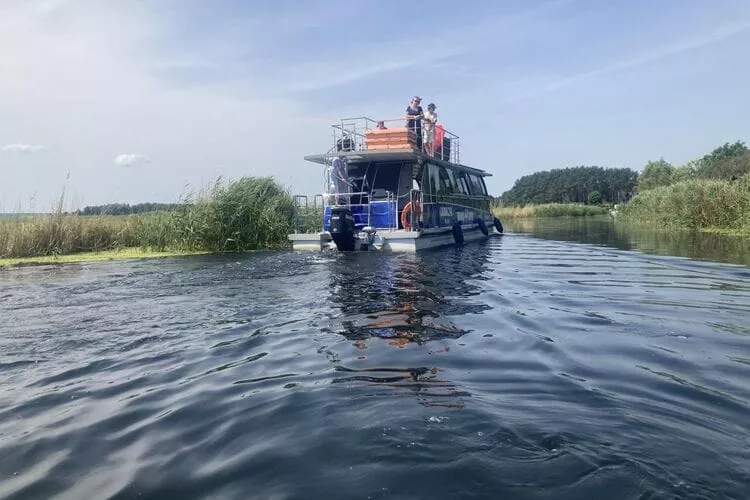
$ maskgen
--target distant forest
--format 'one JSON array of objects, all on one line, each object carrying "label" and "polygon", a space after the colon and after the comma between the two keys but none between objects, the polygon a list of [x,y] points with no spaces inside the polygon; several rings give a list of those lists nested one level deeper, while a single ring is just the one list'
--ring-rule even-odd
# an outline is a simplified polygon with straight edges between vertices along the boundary
[{"label": "distant forest", "polygon": [[499,201],[507,205],[516,205],[558,203],[613,204],[626,202],[639,193],[662,186],[666,186],[693,179],[719,179],[735,181],[746,175],[750,175],[750,149],[742,140],[731,143],[725,143],[704,156],[680,166],[674,166],[663,159],[648,162],[640,173],[627,168],[604,168],[596,166],[582,166],[536,172],[518,179],[511,189],[501,194]]},{"label": "distant forest", "polygon": [[536,172],[518,179],[510,190],[503,193],[500,198],[501,203],[515,205],[557,203],[612,204],[625,202],[634,195],[638,178],[638,173],[628,168],[606,168],[595,166],[579,166],[553,170]]},{"label": "distant forest", "polygon": [[150,203],[142,203],[133,205],[117,203],[98,206],[87,206],[82,209],[75,212],[76,215],[128,215],[159,211],[172,211],[182,205],[178,204]]}]

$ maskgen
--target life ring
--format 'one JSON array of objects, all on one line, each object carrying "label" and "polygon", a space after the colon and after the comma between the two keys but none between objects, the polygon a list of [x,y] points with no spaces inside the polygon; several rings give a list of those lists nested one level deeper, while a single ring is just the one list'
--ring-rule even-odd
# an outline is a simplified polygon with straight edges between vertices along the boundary
[{"label": "life ring", "polygon": [[493,221],[494,225],[496,229],[499,233],[503,233],[504,230],[501,222],[496,216]]},{"label": "life ring", "polygon": [[483,234],[484,236],[488,236],[489,232],[487,227],[483,219],[482,219],[478,217],[474,219],[474,221],[478,226],[480,230]]},{"label": "life ring", "polygon": [[405,230],[411,228],[411,223],[410,225],[408,218],[409,212],[413,209],[418,218],[422,212],[419,202],[415,200],[413,206],[411,201],[407,203],[402,210],[401,219],[402,226]]},{"label": "life ring", "polygon": [[462,228],[462,226],[460,222],[454,222],[452,230],[453,234],[455,243],[460,245],[464,243],[464,238]]}]

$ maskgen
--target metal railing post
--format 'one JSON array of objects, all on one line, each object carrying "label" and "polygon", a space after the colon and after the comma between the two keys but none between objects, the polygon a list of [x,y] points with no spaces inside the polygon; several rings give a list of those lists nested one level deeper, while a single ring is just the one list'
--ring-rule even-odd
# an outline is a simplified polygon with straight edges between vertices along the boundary
[{"label": "metal railing post", "polygon": [[300,200],[305,199],[305,215],[309,215],[307,213],[309,209],[308,201],[308,197],[305,195],[294,195],[293,199],[293,203],[295,218],[295,232],[300,232],[300,211],[301,205]]}]

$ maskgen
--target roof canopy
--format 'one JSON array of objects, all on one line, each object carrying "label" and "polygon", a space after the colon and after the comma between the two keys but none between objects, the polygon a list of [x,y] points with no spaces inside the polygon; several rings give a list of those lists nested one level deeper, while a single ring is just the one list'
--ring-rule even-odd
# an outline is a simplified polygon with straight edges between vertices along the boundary
[{"label": "roof canopy", "polygon": [[492,175],[491,173],[478,169],[464,165],[446,161],[424,154],[412,149],[368,150],[367,149],[358,151],[335,151],[324,154],[305,156],[304,159],[311,162],[321,164],[329,164],[333,158],[340,155],[346,158],[349,164],[372,162],[409,161],[431,163],[440,165],[450,169],[462,171],[481,176],[488,177]]}]

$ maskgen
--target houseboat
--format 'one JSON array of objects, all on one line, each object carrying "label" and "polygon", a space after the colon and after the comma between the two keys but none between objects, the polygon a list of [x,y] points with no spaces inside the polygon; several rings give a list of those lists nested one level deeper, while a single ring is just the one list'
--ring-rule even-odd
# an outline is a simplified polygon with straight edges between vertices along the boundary
[{"label": "houseboat", "polygon": [[[403,127],[404,119],[376,121],[366,117],[343,119],[333,126],[333,145],[326,153],[308,156],[304,159],[323,167],[325,187],[322,193],[314,196],[311,204],[306,194],[295,196],[296,223],[295,233],[287,235],[295,250],[323,250],[354,251],[375,250],[401,252],[412,252],[440,246],[461,244],[503,233],[503,224],[491,213],[490,200],[484,180],[491,173],[461,164],[459,157],[459,138],[437,124],[434,144],[422,144],[414,130]],[[311,228],[310,216],[315,218]]]}]

